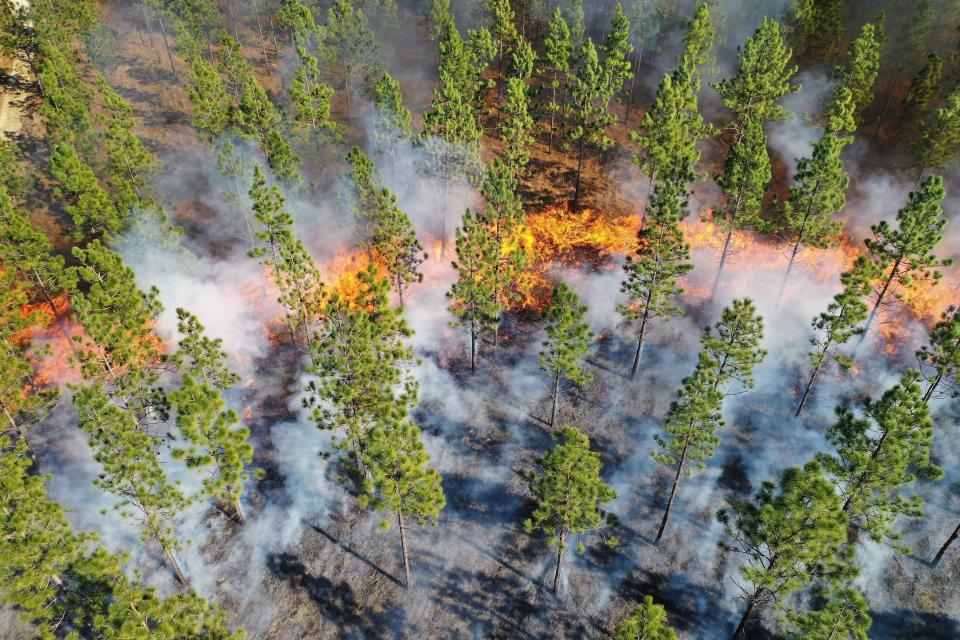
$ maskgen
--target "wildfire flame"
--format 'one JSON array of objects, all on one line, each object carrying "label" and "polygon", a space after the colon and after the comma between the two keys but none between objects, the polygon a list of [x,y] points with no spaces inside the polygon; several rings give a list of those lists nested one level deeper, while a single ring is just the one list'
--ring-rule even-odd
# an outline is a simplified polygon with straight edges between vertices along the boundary
[{"label": "wildfire flame", "polygon": [[541,310],[550,304],[552,285],[547,274],[554,267],[587,264],[596,269],[609,269],[615,266],[611,258],[634,250],[640,222],[638,216],[613,217],[588,209],[572,213],[567,204],[548,207],[542,211],[526,215],[524,224],[516,231],[513,246],[522,246],[527,252],[527,267],[518,279],[519,299],[514,306],[516,310]]}]

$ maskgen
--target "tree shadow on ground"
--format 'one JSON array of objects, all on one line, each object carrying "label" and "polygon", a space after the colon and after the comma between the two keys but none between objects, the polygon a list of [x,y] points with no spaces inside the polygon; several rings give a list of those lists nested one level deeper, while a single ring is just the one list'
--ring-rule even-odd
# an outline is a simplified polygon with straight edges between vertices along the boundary
[{"label": "tree shadow on ground", "polygon": [[942,614],[927,612],[919,612],[902,608],[881,612],[870,611],[873,622],[870,637],[874,640],[954,640],[960,637],[960,621]]},{"label": "tree shadow on ground", "polygon": [[398,637],[406,623],[404,617],[403,608],[398,606],[387,607],[383,612],[375,614],[359,604],[353,588],[345,581],[335,582],[321,575],[313,575],[296,555],[284,552],[272,554],[267,558],[267,566],[272,573],[286,581],[294,588],[302,589],[315,603],[318,609],[328,623],[337,630],[337,638],[379,638]]}]

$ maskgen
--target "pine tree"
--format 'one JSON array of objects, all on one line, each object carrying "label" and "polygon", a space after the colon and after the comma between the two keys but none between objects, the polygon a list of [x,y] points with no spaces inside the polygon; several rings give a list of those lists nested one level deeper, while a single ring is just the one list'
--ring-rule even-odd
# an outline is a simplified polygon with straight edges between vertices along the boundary
[{"label": "pine tree", "polygon": [[685,216],[688,196],[682,186],[674,182],[666,182],[657,185],[650,202],[651,216],[650,224],[641,228],[638,234],[638,248],[635,256],[628,256],[624,269],[626,276],[619,290],[627,297],[627,302],[618,305],[618,310],[628,322],[639,323],[639,334],[636,351],[631,369],[631,379],[635,378],[643,350],[648,322],[656,318],[668,319],[682,312],[673,299],[684,291],[677,283],[677,278],[684,276],[693,268],[690,258],[690,248],[678,223]]},{"label": "pine tree", "polygon": [[188,468],[209,468],[209,474],[203,481],[204,491],[231,517],[243,524],[244,516],[240,501],[246,483],[250,475],[246,468],[253,459],[253,445],[249,442],[250,432],[245,426],[238,426],[240,416],[233,409],[227,409],[222,394],[239,382],[239,377],[227,368],[225,361],[227,354],[221,349],[222,341],[206,337],[202,326],[197,318],[183,309],[177,309],[178,329],[182,337],[174,359],[182,373],[181,386],[167,395],[171,405],[176,412],[176,425],[187,446],[173,448],[172,453],[175,458],[185,460]]},{"label": "pine tree", "polygon": [[182,585],[188,583],[175,555],[182,546],[175,533],[172,523],[189,503],[177,484],[168,479],[160,460],[163,437],[149,434],[142,426],[136,415],[129,410],[112,403],[104,387],[96,383],[74,388],[74,404],[78,413],[80,426],[89,436],[89,443],[95,460],[102,465],[102,471],[94,481],[95,486],[120,498],[114,507],[123,517],[134,521],[139,527],[143,543],[154,541],[162,548],[169,565]]},{"label": "pine tree", "polygon": [[711,64],[716,60],[712,54],[715,41],[715,30],[711,18],[709,3],[703,2],[698,6],[693,18],[688,22],[683,41],[684,45],[684,50],[680,58],[680,65],[691,85],[694,97],[698,94],[701,88],[701,67]]},{"label": "pine tree", "polygon": [[277,12],[277,20],[281,27],[290,32],[291,45],[294,49],[311,45],[316,37],[320,35],[311,10],[303,4],[303,0],[283,0]]},{"label": "pine tree", "polygon": [[632,77],[632,65],[630,57],[634,47],[630,42],[630,21],[624,14],[620,3],[615,6],[611,22],[610,30],[607,35],[602,46],[603,52],[603,64],[609,79],[611,96],[620,98],[625,80]]},{"label": "pine tree", "polygon": [[73,534],[60,506],[46,495],[44,484],[50,478],[30,472],[35,464],[23,444],[12,445],[0,437],[0,578],[4,585],[0,602],[18,609],[23,619],[34,624],[40,637],[93,637],[116,640],[148,628],[150,639],[161,640],[189,639],[241,640],[244,632],[229,633],[223,611],[209,604],[191,590],[163,599],[126,575],[123,557],[112,555],[99,546],[95,534]]},{"label": "pine tree", "polygon": [[916,148],[916,152],[920,171],[917,181],[919,185],[927,169],[943,169],[953,158],[957,156],[960,145],[960,85],[949,94],[943,107],[938,109],[932,118],[921,126],[921,138]]},{"label": "pine tree", "polygon": [[108,160],[107,167],[111,194],[118,210],[127,210],[132,212],[135,208],[158,208],[157,204],[151,195],[149,181],[156,169],[156,160],[133,131],[135,124],[132,107],[115,91],[106,82],[101,75],[98,79],[98,88],[104,102],[106,126],[104,145]]},{"label": "pine tree", "polygon": [[580,386],[592,381],[592,374],[583,370],[580,363],[587,353],[594,339],[594,334],[584,320],[588,308],[580,303],[579,296],[567,285],[562,283],[552,289],[552,302],[545,315],[548,324],[546,330],[547,337],[540,355],[540,368],[553,376],[552,404],[549,423],[551,427],[556,426],[556,417],[561,391],[561,382],[566,379]]},{"label": "pine tree", "polygon": [[[422,444],[420,430],[408,419],[401,419],[392,424],[380,426],[371,431],[367,440],[366,447],[371,466],[371,477],[368,483],[368,492],[372,498],[372,505],[375,509],[391,512],[397,520],[404,566],[405,582],[408,589],[413,587],[406,538],[406,518],[422,523],[436,518],[443,509],[446,502],[439,473],[429,465],[429,457]],[[387,520],[382,523],[385,530],[389,525]]]},{"label": "pine tree", "polygon": [[863,416],[859,417],[849,409],[838,406],[836,423],[827,429],[827,440],[837,449],[834,455],[822,454],[818,456],[828,474],[833,478],[843,502],[842,510],[852,526],[860,528],[875,542],[887,541],[903,552],[907,551],[896,543],[899,537],[891,528],[899,515],[922,518],[922,501],[919,495],[902,496],[903,488],[915,481],[917,475],[931,479],[939,479],[943,472],[930,458],[933,441],[933,423],[919,383],[921,377],[918,371],[911,369],[905,372],[899,382],[884,393],[879,401],[866,400],[863,405]]},{"label": "pine tree", "polygon": [[449,309],[459,325],[468,327],[470,336],[470,371],[475,372],[479,346],[484,334],[494,329],[498,321],[499,311],[493,278],[494,262],[498,258],[490,228],[482,216],[468,210],[463,215],[461,227],[456,230],[456,248],[457,258],[453,265],[458,277],[447,295],[450,301]]},{"label": "pine tree", "polygon": [[517,288],[518,277],[526,265],[527,255],[526,250],[517,238],[517,232],[524,223],[523,204],[517,192],[518,184],[513,171],[503,160],[498,158],[488,167],[482,189],[485,205],[481,217],[487,229],[489,246],[488,261],[488,278],[492,293],[494,319],[492,340],[494,349],[498,344],[500,315],[518,299]]},{"label": "pine tree", "polygon": [[579,199],[585,149],[587,145],[593,146],[602,151],[610,147],[613,142],[604,129],[615,120],[608,110],[609,102],[612,96],[609,71],[600,62],[593,41],[588,38],[580,48],[578,69],[570,82],[570,103],[573,119],[573,126],[568,135],[569,139],[578,145],[578,159],[575,190],[572,205],[575,208]]},{"label": "pine tree", "polygon": [[731,240],[735,230],[762,229],[766,223],[761,216],[764,194],[771,179],[772,173],[766,146],[766,138],[759,120],[750,118],[745,122],[742,138],[729,149],[723,174],[715,179],[726,197],[726,204],[711,211],[711,215],[725,235],[725,239],[711,293],[710,298],[715,296],[729,253]]},{"label": "pine tree", "polygon": [[321,51],[328,64],[337,69],[343,80],[346,103],[346,118],[348,128],[351,122],[351,93],[358,81],[362,87],[369,85],[374,78],[379,78],[384,69],[380,56],[380,46],[362,9],[358,7],[350,0],[335,0],[328,9],[325,27],[322,32],[323,37]]},{"label": "pine tree", "polygon": [[571,41],[574,50],[579,50],[585,42],[586,27],[585,26],[585,15],[583,5],[583,0],[566,0],[566,5],[564,13],[564,17],[570,31]]},{"label": "pine tree", "polygon": [[613,640],[676,640],[675,631],[667,625],[667,613],[663,606],[654,603],[652,596],[647,595],[641,603],[636,605],[631,614],[620,623],[614,633]]},{"label": "pine tree", "polygon": [[945,195],[942,176],[930,176],[917,191],[910,192],[907,204],[897,212],[898,229],[894,231],[886,221],[871,226],[873,237],[865,240],[869,255],[882,271],[882,283],[858,344],[864,341],[876,318],[879,311],[898,287],[913,291],[936,282],[943,276],[938,268],[952,264],[952,260],[941,260],[932,253],[943,237],[943,229],[947,223],[942,210],[941,203]]},{"label": "pine tree", "polygon": [[58,196],[67,200],[64,208],[71,217],[75,227],[75,236],[78,240],[102,237],[108,238],[122,230],[126,216],[117,210],[112,201],[109,194],[101,185],[90,167],[80,159],[75,148],[70,143],[62,142],[55,145],[51,154],[50,167],[51,173],[59,182],[56,192]]},{"label": "pine tree", "polygon": [[255,234],[262,244],[249,252],[250,256],[258,259],[267,268],[278,289],[278,301],[286,310],[286,318],[292,336],[298,332],[302,333],[305,342],[309,344],[311,337],[311,327],[320,315],[326,294],[321,275],[312,257],[292,229],[293,218],[284,208],[284,199],[277,186],[268,186],[260,167],[256,165],[250,195],[253,205],[254,218],[264,227]]},{"label": "pine tree", "polygon": [[880,69],[880,49],[883,39],[883,31],[880,25],[872,23],[865,23],[862,28],[859,35],[851,44],[847,55],[843,62],[835,69],[834,74],[839,84],[851,92],[853,100],[853,113],[856,118],[867,108],[874,99],[873,88]]},{"label": "pine tree", "polygon": [[730,395],[732,386],[744,390],[750,389],[754,387],[753,369],[761,363],[768,352],[759,346],[763,339],[763,321],[750,298],[735,299],[731,305],[723,309],[719,320],[712,329],[708,326],[701,337],[702,348],[710,353],[711,357],[717,364],[715,386],[726,395]]},{"label": "pine tree", "polygon": [[843,30],[845,14],[845,4],[843,0],[797,0],[794,4],[792,17],[797,39],[804,56],[808,57],[819,56],[830,56],[836,48],[843,34]]},{"label": "pine tree", "polygon": [[291,146],[279,129],[274,129],[268,132],[262,146],[267,159],[268,165],[276,178],[289,185],[295,184],[301,180],[300,171],[300,158],[294,152]]},{"label": "pine tree", "polygon": [[[601,479],[602,462],[599,454],[591,450],[588,436],[570,426],[563,428],[559,434],[559,441],[553,449],[537,460],[540,471],[529,475],[530,490],[536,502],[536,506],[531,517],[524,522],[524,528],[527,533],[538,531],[548,534],[550,544],[557,548],[557,561],[552,590],[558,592],[563,556],[568,544],[567,537],[596,529],[605,524],[615,524],[615,518],[602,510],[602,505],[616,498],[616,492]],[[610,538],[605,542],[610,546],[616,546],[617,538]],[[582,553],[585,546],[580,542],[577,549]]]},{"label": "pine tree", "polygon": [[155,387],[167,359],[153,331],[155,317],[163,309],[157,298],[159,293],[154,287],[145,293],[136,287],[134,273],[124,264],[120,255],[95,240],[83,248],[74,247],[72,253],[79,264],[73,270],[72,278],[80,284],[71,301],[75,319],[83,326],[84,336],[78,343],[78,357],[81,370],[86,380],[108,385],[111,398],[115,398],[141,422],[164,421],[166,417],[166,396]]},{"label": "pine tree", "polygon": [[389,284],[372,265],[358,275],[362,284],[360,298],[352,301],[334,293],[327,304],[322,322],[311,344],[311,364],[307,369],[315,378],[305,387],[308,395],[304,402],[318,428],[337,432],[335,447],[348,451],[352,462],[364,480],[369,480],[373,472],[367,446],[368,436],[373,429],[405,418],[408,406],[416,400],[417,384],[408,371],[414,360],[412,350],[403,343],[412,333],[399,311],[389,305]]},{"label": "pine tree", "polygon": [[385,71],[382,77],[375,87],[375,108],[372,135],[380,153],[390,156],[390,167],[394,166],[396,149],[399,145],[412,139],[411,126],[412,114],[404,105],[400,84]]},{"label": "pine tree", "polygon": [[188,90],[188,96],[193,108],[191,119],[191,123],[206,141],[211,142],[227,130],[232,118],[232,101],[226,87],[216,69],[203,56],[197,56],[191,62],[190,75],[192,83]]},{"label": "pine tree", "polygon": [[[565,112],[568,77],[573,49],[570,32],[559,7],[554,12],[548,26],[548,31],[544,39],[544,46],[546,50],[546,58],[552,71],[552,77],[547,85],[551,91],[551,99],[547,106],[550,113],[550,130],[548,142],[548,152],[552,152],[554,135],[558,128],[556,121],[557,112],[561,109]],[[561,97],[558,102],[557,94],[559,89]],[[558,127],[562,129],[562,124]]]},{"label": "pine tree", "polygon": [[404,293],[411,284],[422,282],[424,276],[418,269],[427,257],[419,240],[409,216],[398,206],[396,196],[384,187],[378,195],[384,205],[372,234],[371,247],[377,261],[385,266],[397,295],[400,308],[404,309]]},{"label": "pine tree", "polygon": [[31,357],[32,344],[30,337],[31,329],[42,322],[43,315],[36,311],[27,311],[29,282],[22,281],[16,271],[6,271],[0,262],[0,438],[12,437],[25,442],[28,425],[47,413],[58,395],[56,389],[36,389],[33,383],[34,372]]},{"label": "pine tree", "polygon": [[762,24],[738,51],[739,67],[734,77],[714,85],[725,106],[736,115],[734,142],[735,147],[746,132],[751,122],[755,122],[759,125],[768,120],[786,117],[786,110],[777,102],[786,95],[798,91],[799,87],[790,83],[797,70],[796,66],[788,66],[792,52],[783,37],[779,24],[774,20],[764,18]]},{"label": "pine tree", "polygon": [[904,100],[903,118],[912,118],[923,112],[938,92],[943,68],[943,61],[936,53],[932,53],[928,57],[926,62],[911,82]]},{"label": "pine tree", "polygon": [[343,176],[345,191],[343,197],[345,208],[349,210],[360,231],[361,241],[366,244],[372,242],[374,232],[390,204],[390,198],[385,198],[379,187],[379,177],[371,160],[357,147],[353,147],[347,155],[347,161],[350,168]]},{"label": "pine tree", "polygon": [[44,54],[38,79],[43,89],[43,100],[38,111],[45,122],[51,140],[58,141],[79,143],[90,130],[92,93],[79,74],[74,60],[58,47],[44,47]]},{"label": "pine tree", "polygon": [[430,9],[428,15],[428,24],[427,33],[430,40],[438,42],[444,38],[450,28],[455,22],[451,7],[451,0],[431,0]]},{"label": "pine tree", "polygon": [[302,64],[295,72],[289,90],[295,111],[295,121],[302,131],[309,131],[312,135],[321,134],[334,140],[340,140],[340,127],[330,119],[330,100],[334,92],[332,88],[322,82],[317,58],[311,55],[301,46],[297,46],[296,53]]},{"label": "pine tree", "polygon": [[[631,158],[649,177],[650,204],[653,200],[653,185],[655,181],[672,182],[685,186],[697,178],[696,167],[702,155],[696,144],[704,137],[708,130],[697,110],[697,97],[685,66],[663,76],[652,105],[644,115],[639,126],[643,133],[631,132],[631,138],[637,143],[642,153]],[[641,225],[645,224],[648,207],[644,207]]]},{"label": "pine tree", "polygon": [[815,609],[805,613],[789,612],[788,617],[790,629],[786,637],[789,640],[868,640],[868,632],[873,623],[868,611],[868,604],[860,592],[854,587],[845,585],[837,581],[827,587],[817,587],[814,592]]},{"label": "pine tree", "polygon": [[812,365],[812,371],[795,414],[798,418],[802,411],[817,379],[828,359],[832,359],[845,369],[852,365],[852,359],[841,354],[836,350],[852,337],[863,333],[864,328],[861,324],[867,317],[868,307],[865,300],[872,290],[872,283],[878,275],[878,270],[875,264],[864,256],[859,256],[850,270],[841,274],[840,279],[843,289],[836,296],[825,312],[814,318],[812,322],[815,335],[810,341],[813,348],[808,354]]},{"label": "pine tree", "polygon": [[[498,65],[498,75],[501,81],[505,81],[504,68],[504,55],[512,47],[519,36],[515,24],[515,13],[511,4],[510,0],[487,0],[487,6],[491,21],[491,33],[496,41]],[[500,93],[498,89],[498,106],[500,101]]]},{"label": "pine tree", "polygon": [[[483,133],[476,104],[485,84],[480,75],[485,67],[475,56],[464,42],[456,28],[452,24],[440,46],[439,86],[434,91],[434,97],[430,111],[424,115],[424,142],[431,164],[432,171],[441,178],[445,193],[454,182],[477,183],[483,171],[479,141]],[[446,251],[446,214],[441,232],[441,254]]]},{"label": "pine tree", "polygon": [[499,136],[504,145],[502,159],[515,175],[521,175],[525,173],[527,164],[529,160],[529,153],[526,149],[531,145],[534,139],[532,132],[534,123],[528,108],[527,86],[523,78],[511,77],[506,80],[506,87],[503,112],[504,116],[499,127]]},{"label": "pine tree", "polygon": [[796,260],[805,247],[810,246],[822,249],[838,244],[843,223],[834,217],[845,205],[845,190],[849,183],[849,178],[843,167],[841,156],[843,146],[850,140],[837,137],[828,130],[814,145],[811,157],[799,159],[794,177],[794,185],[790,187],[789,196],[784,208],[784,220],[786,229],[792,237],[793,246],[778,298],[782,296]]},{"label": "pine tree", "polygon": [[0,264],[21,274],[22,279],[30,283],[31,297],[44,304],[52,316],[63,339],[77,358],[76,346],[67,328],[61,304],[74,291],[76,284],[74,273],[66,268],[64,257],[57,252],[45,234],[38,230],[21,214],[15,210],[5,187],[0,184]]},{"label": "pine tree", "polygon": [[738,584],[746,609],[732,637],[741,637],[754,613],[767,605],[779,606],[784,599],[818,577],[838,572],[847,561],[850,549],[843,549],[847,539],[847,521],[834,488],[826,479],[819,464],[812,461],[802,468],[792,467],[783,472],[779,486],[770,481],[765,481],[752,500],[733,501],[731,512],[722,509],[717,515],[732,540],[721,544],[724,549],[744,555],[746,562],[739,570],[747,584]]},{"label": "pine tree", "polygon": [[929,402],[932,398],[945,396],[956,397],[960,392],[960,331],[960,309],[952,304],[943,312],[941,320],[929,330],[929,346],[925,345],[915,353],[923,370],[927,372],[924,376],[928,385],[924,393],[923,400]]},{"label": "pine tree", "polygon": [[749,299],[742,299],[725,309],[715,327],[716,335],[707,327],[700,339],[702,347],[693,373],[682,381],[680,390],[668,410],[664,425],[666,436],[655,435],[654,439],[661,448],[651,454],[656,461],[677,469],[655,542],[659,542],[663,535],[683,476],[693,476],[692,464],[701,470],[705,468],[704,461],[713,456],[719,444],[719,437],[715,434],[724,424],[721,411],[724,396],[728,393],[732,382],[736,382],[744,389],[753,388],[753,368],[762,361],[767,352],[759,347],[762,336],[762,321]]},{"label": "pine tree", "polygon": [[721,413],[723,394],[718,388],[717,368],[718,364],[707,350],[701,350],[693,373],[684,379],[676,400],[671,403],[666,416],[664,426],[666,436],[657,435],[653,437],[661,449],[650,454],[657,462],[676,469],[671,490],[655,541],[659,542],[662,537],[678,492],[682,476],[692,476],[691,464],[702,470],[705,466],[704,461],[712,457],[720,442],[716,433],[724,424]]},{"label": "pine tree", "polygon": [[269,132],[278,127],[281,121],[281,117],[263,87],[250,72],[240,79],[240,95],[237,109],[235,115],[236,124],[243,134],[259,141],[264,140]]}]

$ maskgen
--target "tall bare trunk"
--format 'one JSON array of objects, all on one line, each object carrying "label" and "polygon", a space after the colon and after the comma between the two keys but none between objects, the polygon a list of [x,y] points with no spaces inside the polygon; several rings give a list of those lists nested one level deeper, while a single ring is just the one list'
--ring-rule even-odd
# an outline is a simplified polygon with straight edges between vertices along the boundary
[{"label": "tall bare trunk", "polygon": [[572,205],[572,209],[576,209],[579,198],[580,192],[582,168],[583,168],[584,144],[585,135],[581,135],[579,143],[578,162],[576,177],[575,192]]},{"label": "tall bare trunk", "polygon": [[931,563],[933,567],[937,566],[945,553],[951,545],[960,535],[960,524],[958,524],[951,534],[941,547],[934,558]]},{"label": "tall bare trunk", "polygon": [[556,369],[551,413],[550,420],[550,425],[552,428],[555,424],[555,418],[557,411],[560,389],[561,373],[559,363]]},{"label": "tall bare trunk", "polygon": [[746,626],[756,607],[757,597],[759,597],[759,589],[751,599],[734,633],[730,639],[733,640],[741,636],[745,633]]},{"label": "tall bare trunk", "polygon": [[797,409],[795,413],[795,417],[799,417],[811,392],[817,377],[822,367],[823,362],[826,358],[826,350],[829,346],[829,342],[824,348],[824,354],[814,369],[804,391]]},{"label": "tall bare trunk", "polygon": [[172,550],[165,544],[161,543],[165,555],[170,568],[174,572],[175,576],[180,584],[185,587],[189,586],[189,583],[182,570]]},{"label": "tall bare trunk", "polygon": [[645,335],[645,331],[649,317],[649,304],[652,294],[652,290],[648,295],[645,310],[641,322],[638,340],[630,375],[631,379],[635,379],[641,358],[644,345]]},{"label": "tall bare trunk", "polygon": [[685,445],[678,463],[671,491],[661,522],[655,541],[655,544],[660,541],[664,532],[679,486],[685,462],[685,458],[689,444]]},{"label": "tall bare trunk", "polygon": [[731,221],[724,244],[720,260],[714,282],[710,293],[709,301],[713,300],[716,294],[726,261],[728,256],[730,244],[734,227],[733,226],[733,221]]},{"label": "tall bare trunk", "polygon": [[157,14],[157,18],[168,59],[172,74],[176,77],[177,74],[172,55],[167,38],[161,14],[158,9]]},{"label": "tall bare trunk", "polygon": [[397,515],[402,554],[404,566],[406,588],[409,589],[413,586],[409,563],[408,552],[406,542],[404,521],[403,520],[402,511],[398,510]]},{"label": "tall bare trunk", "polygon": [[157,57],[157,63],[160,64],[163,62],[159,51],[155,45],[153,35],[152,27],[149,20],[149,16],[145,5],[141,4],[144,22],[146,26],[146,30],[150,44],[150,48],[154,51]]},{"label": "tall bare trunk", "polygon": [[881,306],[893,282],[899,274],[899,267],[903,258],[898,258],[894,264],[889,275],[884,284],[873,307],[854,350],[856,352],[864,342],[870,329],[875,320]]},{"label": "tall bare trunk", "polygon": [[553,593],[558,593],[564,547],[564,543],[565,531],[561,530],[559,536],[556,566],[553,584]]}]

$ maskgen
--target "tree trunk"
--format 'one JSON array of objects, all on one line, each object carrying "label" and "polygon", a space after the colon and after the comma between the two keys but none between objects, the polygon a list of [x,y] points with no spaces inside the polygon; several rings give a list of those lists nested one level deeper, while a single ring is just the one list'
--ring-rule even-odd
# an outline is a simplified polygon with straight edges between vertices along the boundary
[{"label": "tree trunk", "polygon": [[[938,369],[936,377],[930,384],[923,397],[924,402],[928,402],[932,397],[936,389],[942,380],[945,374],[943,370]],[[960,337],[955,342],[949,357],[949,361],[953,361],[960,350]]]},{"label": "tree trunk", "polygon": [[943,372],[938,372],[938,373],[934,380],[930,384],[923,397],[923,402],[929,402],[935,390],[941,381],[943,376]]},{"label": "tree trunk", "polygon": [[471,345],[471,373],[475,373],[476,367],[476,355],[477,351],[476,344],[476,320],[472,317],[470,323],[471,329],[470,333]]},{"label": "tree trunk", "polygon": [[783,295],[790,275],[800,248],[801,244],[800,240],[798,239],[793,248],[791,255],[777,298],[777,303],[778,307]]},{"label": "tree trunk", "polygon": [[176,78],[177,74],[172,55],[169,45],[161,15],[158,9],[157,14],[157,18],[168,59],[172,74]]},{"label": "tree trunk", "polygon": [[185,587],[189,586],[189,583],[182,571],[182,570],[173,552],[168,546],[161,544],[163,548],[169,566],[180,584]]},{"label": "tree trunk", "polygon": [[561,373],[559,364],[558,364],[555,375],[553,399],[552,402],[552,407],[550,419],[550,425],[552,428],[555,424],[555,418],[557,410],[560,390]]},{"label": "tree trunk", "polygon": [[659,543],[665,529],[679,486],[685,461],[685,457],[688,449],[689,444],[685,445],[680,457],[677,468],[671,491],[661,522],[657,535],[655,539],[655,544]]},{"label": "tree trunk", "polygon": [[723,272],[724,266],[728,256],[729,248],[734,228],[733,221],[731,220],[724,244],[720,261],[708,301],[712,301],[713,300],[718,289],[719,283]]},{"label": "tree trunk", "polygon": [[899,266],[903,258],[898,258],[894,264],[889,275],[865,324],[864,329],[854,349],[856,351],[863,344],[880,308],[886,296],[893,281],[898,275]]},{"label": "tree trunk", "polygon": [[756,606],[756,600],[759,590],[757,591],[751,599],[734,633],[730,639],[733,640],[745,634],[746,626]]},{"label": "tree trunk", "polygon": [[893,93],[893,87],[897,80],[900,74],[903,70],[903,66],[900,66],[895,72],[888,85],[880,115],[877,122],[877,125],[871,137],[871,141],[875,139],[878,135],[882,124],[885,118],[891,102]]},{"label": "tree trunk", "polygon": [[402,515],[402,511],[398,510],[397,515],[403,561],[404,567],[406,588],[411,589],[413,585],[410,570],[408,552],[406,542],[404,522]]},{"label": "tree trunk", "polygon": [[642,47],[638,49],[638,55],[635,57],[634,70],[627,96],[625,107],[624,120],[624,124],[628,123],[630,109],[632,105],[635,89],[635,85],[639,70],[642,57]]},{"label": "tree trunk", "polygon": [[240,524],[245,524],[246,519],[242,507],[240,500],[238,499],[233,501],[232,509],[233,507],[233,516],[236,521]]},{"label": "tree trunk", "polygon": [[647,195],[641,215],[641,219],[640,230],[642,231],[645,227],[645,226],[650,199],[652,192],[655,171],[652,171],[648,181],[648,186]]},{"label": "tree trunk", "polygon": [[578,164],[576,177],[575,192],[572,205],[572,209],[576,209],[579,198],[581,181],[581,177],[583,162],[585,134],[580,136],[578,158]]},{"label": "tree trunk", "polygon": [[557,87],[559,80],[559,71],[555,69],[554,72],[554,80],[552,90],[550,130],[548,141],[548,154],[552,154],[552,143],[554,135],[556,110],[558,106],[556,102]]},{"label": "tree trunk", "polygon": [[404,301],[403,296],[402,277],[398,272],[397,277],[397,288],[399,307],[402,313],[404,309]]},{"label": "tree trunk", "polygon": [[14,433],[18,440],[22,441],[27,447],[29,450],[29,443],[27,442],[26,435],[21,429],[14,419],[5,405],[0,404],[0,408],[2,408],[4,414],[11,427],[12,432]]},{"label": "tree trunk", "polygon": [[158,65],[162,63],[162,59],[159,51],[156,47],[153,39],[152,28],[150,24],[147,10],[145,5],[141,4],[142,13],[151,49],[156,53]]},{"label": "tree trunk", "polygon": [[826,350],[829,346],[829,342],[824,348],[824,354],[823,356],[813,371],[807,385],[806,386],[797,409],[795,413],[795,417],[799,417],[801,415],[802,411],[812,389],[818,374],[826,357]]},{"label": "tree trunk", "polygon": [[269,64],[267,54],[266,55],[265,43],[259,9],[259,0],[253,0],[253,6],[257,23],[258,31],[261,47],[262,54],[265,66],[265,72],[269,73]]},{"label": "tree trunk", "polygon": [[934,558],[931,563],[934,568],[938,565],[944,554],[951,545],[960,535],[960,525],[959,523],[952,533],[941,547]]},{"label": "tree trunk", "polygon": [[33,276],[46,302],[54,316],[60,332],[77,361],[79,362],[79,353],[75,343],[71,338],[67,330],[62,316],[56,306],[43,281],[43,279],[37,271],[33,269]]},{"label": "tree trunk", "polygon": [[652,294],[652,290],[648,295],[647,299],[647,303],[641,323],[637,346],[630,374],[631,380],[635,378],[638,371],[639,363],[641,359],[644,343],[646,326],[649,318],[649,304]]},{"label": "tree trunk", "polygon": [[555,573],[553,584],[553,590],[554,594],[558,593],[564,547],[564,539],[565,533],[562,529],[559,535],[559,540]]}]

